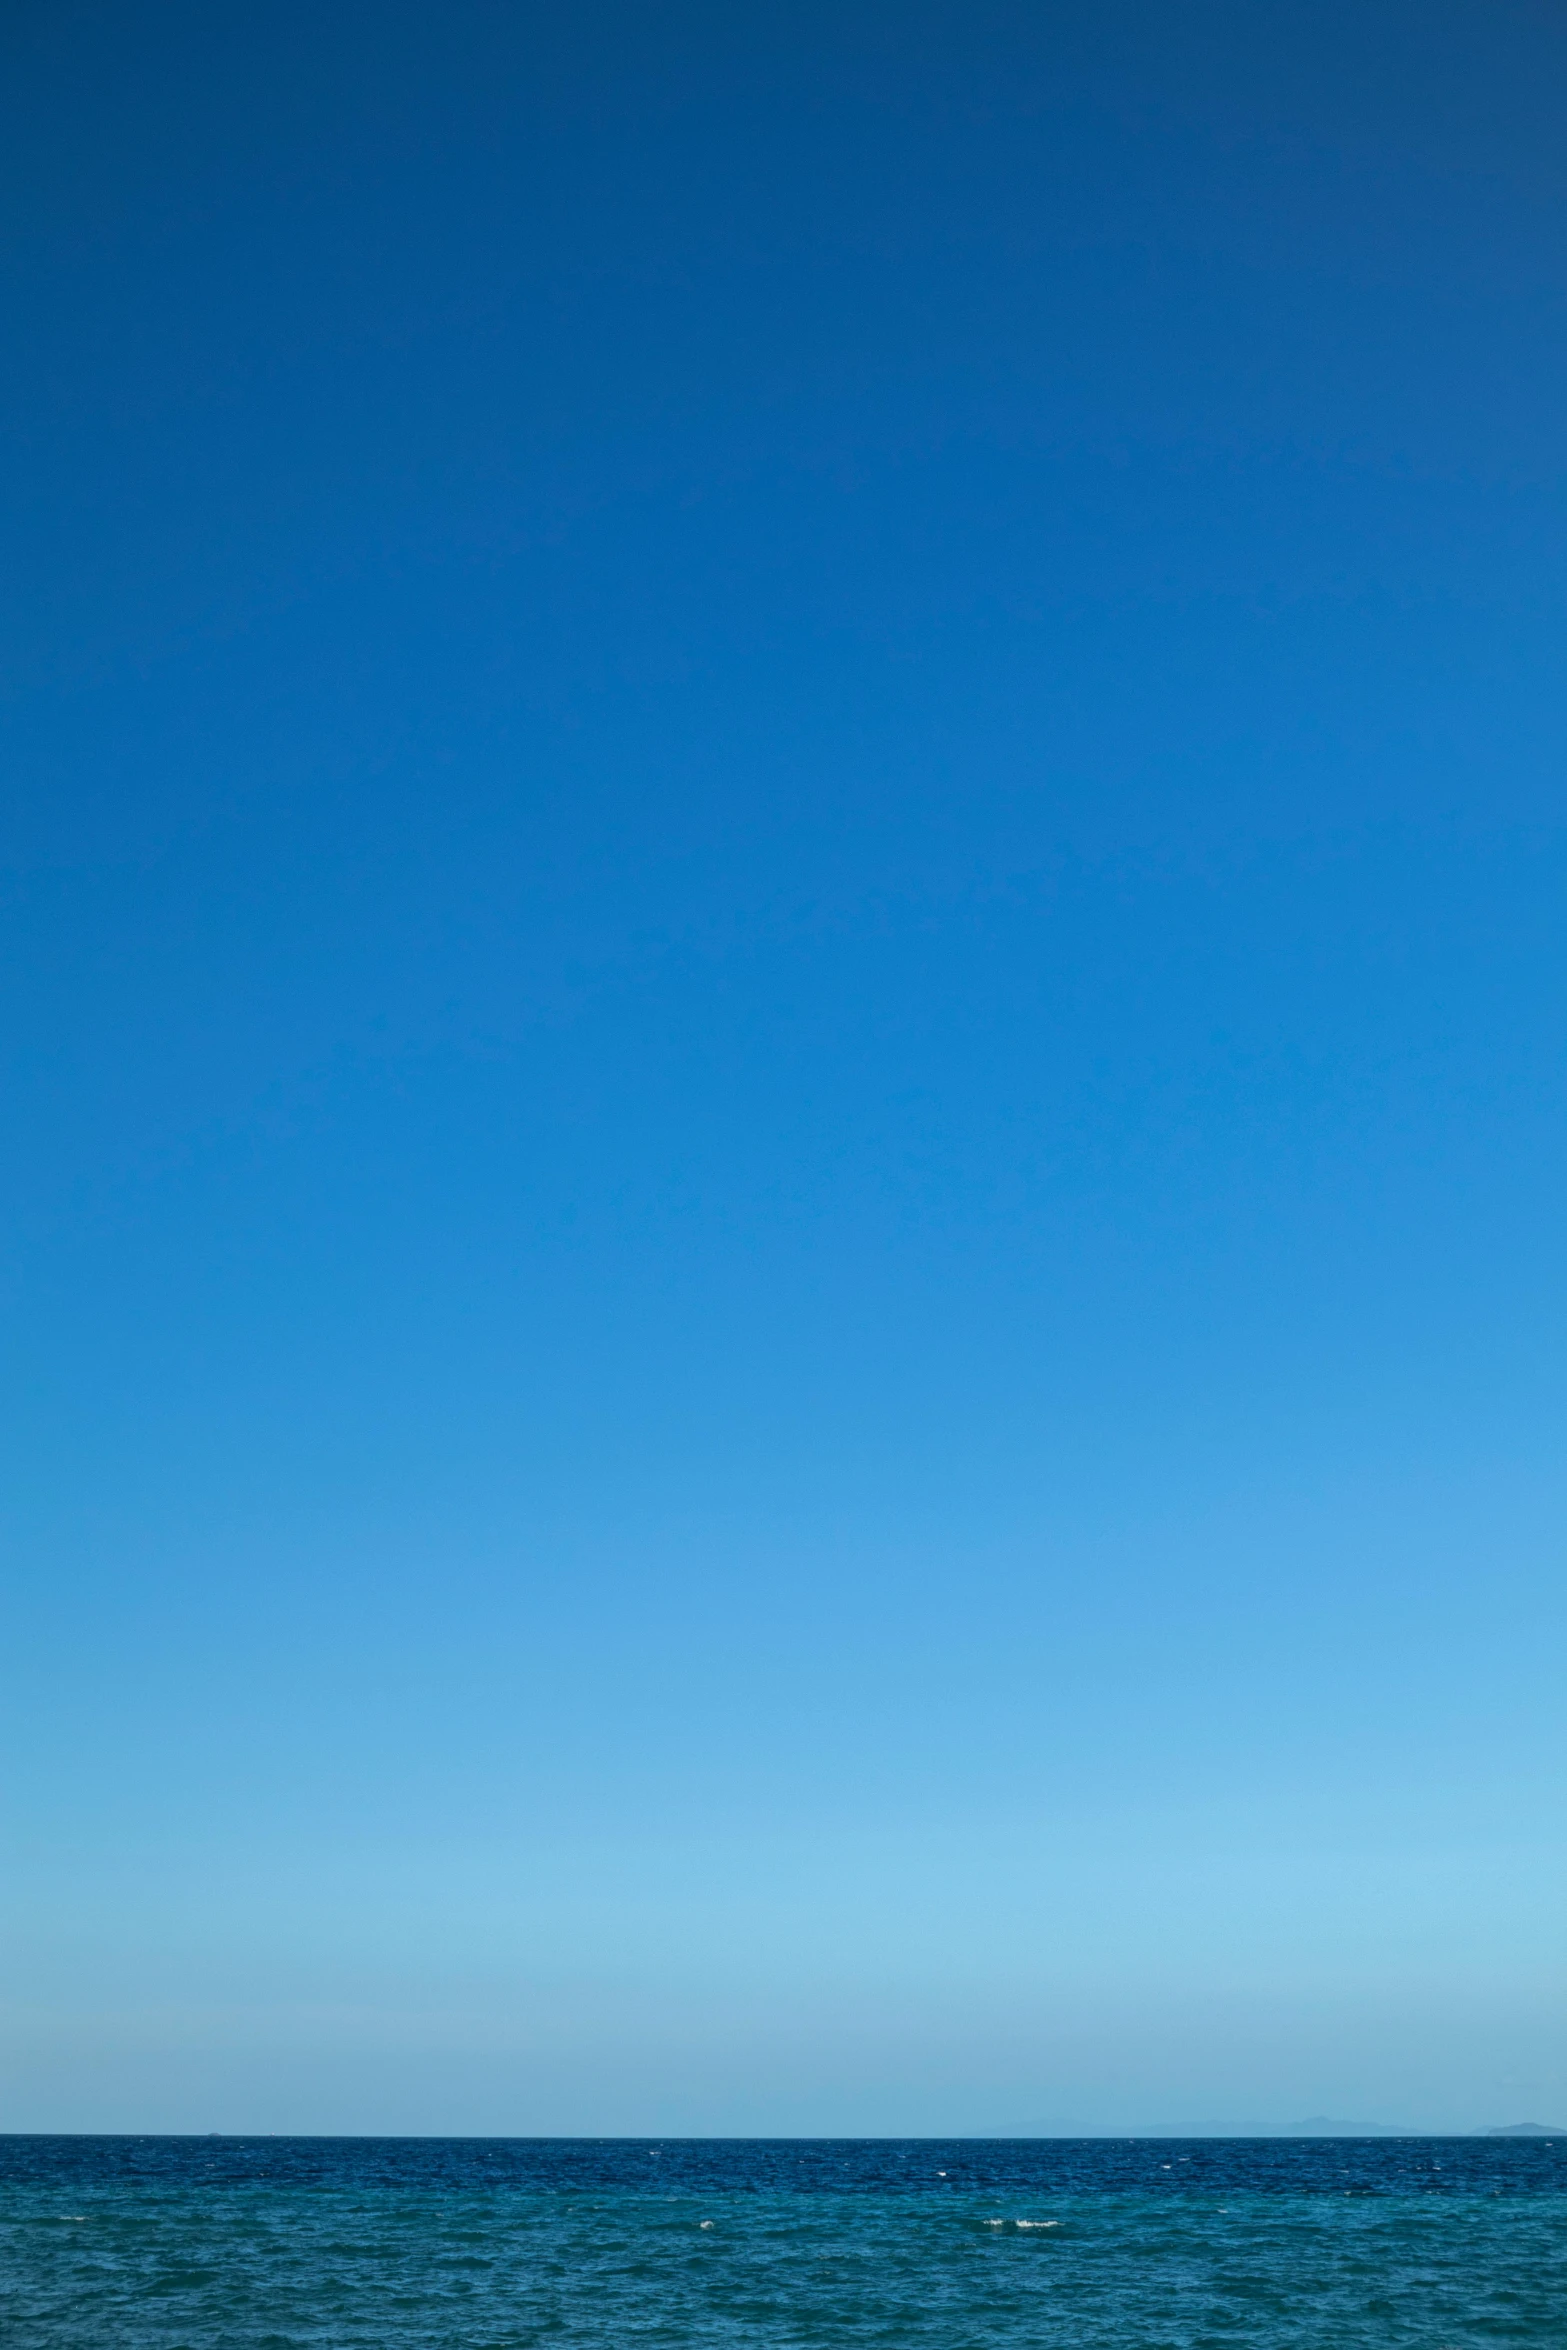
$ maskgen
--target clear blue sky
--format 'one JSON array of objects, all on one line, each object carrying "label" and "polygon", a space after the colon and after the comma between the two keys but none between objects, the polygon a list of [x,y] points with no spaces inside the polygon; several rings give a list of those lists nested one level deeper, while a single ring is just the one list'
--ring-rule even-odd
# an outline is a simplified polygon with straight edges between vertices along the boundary
[{"label": "clear blue sky", "polygon": [[1285,2124],[1312,2113],[1443,2128],[1567,2116],[1564,1608],[1567,980],[1563,529],[1567,399],[1567,31],[1544,4],[584,7],[28,5],[0,33],[3,254],[5,1385],[0,2128],[754,2132]]}]

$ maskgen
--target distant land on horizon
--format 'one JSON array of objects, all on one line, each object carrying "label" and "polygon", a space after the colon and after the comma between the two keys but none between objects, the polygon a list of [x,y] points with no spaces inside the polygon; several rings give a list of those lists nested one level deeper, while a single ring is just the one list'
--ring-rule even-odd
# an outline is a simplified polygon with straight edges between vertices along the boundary
[{"label": "distant land on horizon", "polygon": [[1313,2116],[1294,2124],[1232,2129],[1213,2124],[1183,2129],[1164,2125],[1111,2130],[1066,2122],[1043,2123],[1029,2129],[995,2130],[977,2134],[983,2139],[1078,2138],[1176,2139],[1333,2137],[1338,2138],[1415,2138],[1474,2135],[1495,2138],[1567,2138],[1567,2128],[1530,2122],[1484,2127],[1473,2131],[1453,2130],[1445,2131],[1349,2120],[1337,2117]]},{"label": "distant land on horizon", "polygon": [[1038,2123],[1034,2127],[979,2132],[981,2138],[991,2140],[1046,2138],[1219,2139],[1316,2137],[1322,2136],[1356,2138],[1414,2137],[1438,2134],[1406,2127],[1315,2116],[1292,2124],[1255,2124],[1248,2127],[1229,2126],[1213,2122],[1185,2127],[1163,2124],[1110,2129],[1069,2121]]}]

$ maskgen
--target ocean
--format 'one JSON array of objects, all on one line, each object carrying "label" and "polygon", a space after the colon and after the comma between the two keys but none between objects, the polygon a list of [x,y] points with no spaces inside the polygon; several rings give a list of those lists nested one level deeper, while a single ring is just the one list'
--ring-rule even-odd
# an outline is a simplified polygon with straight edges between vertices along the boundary
[{"label": "ocean", "polygon": [[945,2350],[1285,2350],[1477,2350],[1486,2343],[1567,2346],[1567,2142],[1483,2139],[950,2141],[443,2140],[0,2136],[0,2340],[8,2350],[604,2350],[637,2346],[928,2345]]}]

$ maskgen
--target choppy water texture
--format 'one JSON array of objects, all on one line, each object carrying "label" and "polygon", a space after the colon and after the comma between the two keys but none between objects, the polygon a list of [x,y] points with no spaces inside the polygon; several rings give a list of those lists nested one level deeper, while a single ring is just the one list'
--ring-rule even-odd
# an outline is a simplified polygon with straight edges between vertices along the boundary
[{"label": "choppy water texture", "polygon": [[1203,2350],[1207,2344],[1302,2350],[1567,2343],[1567,2142],[1415,2141],[518,2141],[51,2138],[0,2138],[0,2336],[9,2350],[281,2350],[326,2345],[382,2350],[520,2350],[520,2346],[941,2345],[957,2350]]}]

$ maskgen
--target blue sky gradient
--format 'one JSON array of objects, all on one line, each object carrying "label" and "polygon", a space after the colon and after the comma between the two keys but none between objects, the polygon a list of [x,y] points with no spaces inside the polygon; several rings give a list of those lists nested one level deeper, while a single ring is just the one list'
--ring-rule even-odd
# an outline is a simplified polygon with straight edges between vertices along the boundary
[{"label": "blue sky gradient", "polygon": [[1444,2129],[1567,2115],[1562,1694],[1567,1135],[1563,627],[1567,31],[1545,6],[876,8],[360,7],[16,9],[2,40],[6,1071],[0,2128],[750,2132],[1265,2126],[1318,2113]]}]

